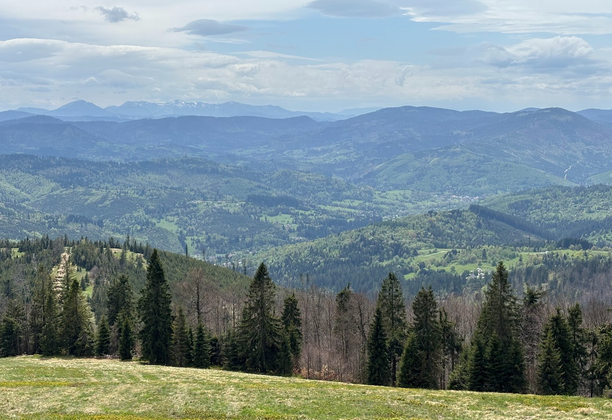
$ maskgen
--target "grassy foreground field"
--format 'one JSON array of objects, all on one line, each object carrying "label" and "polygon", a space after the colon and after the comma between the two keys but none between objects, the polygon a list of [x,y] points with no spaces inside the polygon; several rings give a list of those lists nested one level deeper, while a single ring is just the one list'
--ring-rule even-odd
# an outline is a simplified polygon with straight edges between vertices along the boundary
[{"label": "grassy foreground field", "polygon": [[612,401],[603,399],[586,399],[575,397],[558,397],[396,389],[243,374],[216,370],[184,369],[142,365],[136,362],[125,363],[111,360],[74,359],[27,357],[0,359],[0,418],[47,419],[96,419],[100,420],[189,419],[452,419],[612,419]]}]

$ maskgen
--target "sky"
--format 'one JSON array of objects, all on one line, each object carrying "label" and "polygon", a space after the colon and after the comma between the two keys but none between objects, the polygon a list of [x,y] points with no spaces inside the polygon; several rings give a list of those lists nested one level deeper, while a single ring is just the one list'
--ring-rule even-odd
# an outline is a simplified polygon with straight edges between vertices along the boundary
[{"label": "sky", "polygon": [[499,111],[512,111],[528,107],[561,107],[572,110],[591,108],[612,108],[612,2],[608,0],[190,0],[136,0],[114,1],[90,0],[0,0],[0,110],[29,106],[51,109],[80,98],[104,107],[130,101],[166,102],[176,100],[216,103],[234,101],[257,105],[272,104],[295,110],[333,112],[351,108],[400,106],[406,105]]}]

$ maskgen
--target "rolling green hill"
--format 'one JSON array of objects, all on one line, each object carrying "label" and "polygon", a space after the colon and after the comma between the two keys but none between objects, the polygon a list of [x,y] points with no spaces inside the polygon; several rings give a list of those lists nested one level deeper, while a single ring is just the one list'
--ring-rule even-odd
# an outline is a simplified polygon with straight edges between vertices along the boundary
[{"label": "rolling green hill", "polygon": [[249,253],[276,246],[325,236],[329,234],[359,227],[386,217],[426,211],[431,208],[451,208],[462,204],[461,199],[407,191],[382,192],[319,174],[286,170],[270,172],[223,164],[195,158],[168,159],[127,163],[86,161],[61,158],[43,158],[25,155],[0,155],[0,235],[8,238],[39,237],[47,233],[50,237],[67,234],[72,238],[84,236],[94,239],[130,236],[159,248],[182,253],[187,245],[191,254],[206,252],[209,257],[219,256],[226,263],[225,255],[237,252]]},{"label": "rolling green hill", "polygon": [[535,224],[551,232],[555,238],[583,238],[599,246],[609,246],[612,242],[612,186],[597,185],[589,187],[568,188],[560,187],[554,187],[491,198],[481,202],[482,205],[490,208]]},{"label": "rolling green hill", "polygon": [[[312,283],[338,290],[350,283],[356,290],[375,291],[386,274],[391,271],[403,276],[405,290],[410,295],[415,293],[423,286],[432,285],[439,293],[461,293],[467,290],[477,290],[485,284],[484,277],[476,278],[479,268],[485,275],[502,259],[510,267],[516,288],[522,291],[524,283],[545,287],[553,294],[571,293],[577,296],[593,287],[590,276],[608,273],[611,261],[610,247],[612,243],[612,187],[595,186],[587,188],[556,187],[482,201],[478,206],[472,205],[469,210],[429,213],[380,223],[308,242],[280,247],[258,254],[256,258],[267,262],[274,277],[287,284],[304,283],[306,275]],[[602,249],[585,251],[595,245]]]}]

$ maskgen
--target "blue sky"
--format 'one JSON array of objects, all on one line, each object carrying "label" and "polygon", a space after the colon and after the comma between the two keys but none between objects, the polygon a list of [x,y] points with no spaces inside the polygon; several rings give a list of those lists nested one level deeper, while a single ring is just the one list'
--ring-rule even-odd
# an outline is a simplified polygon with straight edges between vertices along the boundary
[{"label": "blue sky", "polygon": [[53,108],[79,98],[104,106],[117,105],[129,100],[160,102],[175,100],[213,102],[237,101],[253,104],[274,104],[298,110],[337,111],[347,108],[423,105],[463,109],[510,111],[533,106],[540,107],[557,106],[575,110],[592,107],[612,109],[612,2],[600,0],[397,0],[168,0],[84,1],[0,0],[0,110],[29,106]]}]

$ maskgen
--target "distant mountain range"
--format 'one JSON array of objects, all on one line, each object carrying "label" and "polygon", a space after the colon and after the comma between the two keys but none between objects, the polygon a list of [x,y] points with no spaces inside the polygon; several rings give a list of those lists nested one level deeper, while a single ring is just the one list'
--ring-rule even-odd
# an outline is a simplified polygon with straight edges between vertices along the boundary
[{"label": "distant mountain range", "polygon": [[[109,110],[84,102],[74,102],[44,115],[32,115],[33,109],[0,112],[0,135],[1,153],[20,153],[97,160],[136,161],[160,158],[191,156],[267,170],[289,169],[320,173],[383,191],[406,190],[445,195],[478,197],[555,185],[569,186],[612,181],[612,125],[606,120],[612,111],[587,110],[576,113],[558,108],[530,109],[504,114],[480,111],[458,111],[426,107],[387,108],[337,121],[317,121],[306,115],[287,118],[266,118],[259,116],[180,116],[178,110],[183,107],[212,113],[215,106],[174,102],[170,106],[131,102]],[[242,109],[280,111],[278,107],[252,107],[229,102],[218,106],[218,115]],[[176,113],[173,117],[134,119],[139,108]],[[108,121],[104,114],[120,108],[133,113],[130,121]],[[91,118],[75,117],[80,112],[90,113]]]},{"label": "distant mountain range", "polygon": [[342,111],[338,113],[310,112],[291,111],[278,106],[269,105],[263,106],[248,105],[236,102],[229,102],[218,104],[210,104],[206,103],[181,101],[177,100],[165,103],[154,103],[142,101],[130,101],[118,106],[111,106],[104,108],[83,100],[78,100],[53,110],[48,110],[40,108],[20,108],[16,111],[29,115],[43,115],[52,116],[67,121],[91,121],[102,120],[119,122],[138,119],[153,119],[182,116],[234,117],[239,116],[250,116],[280,119],[302,116],[307,116],[317,121],[335,121],[348,118],[375,110],[374,108],[352,109]]}]

